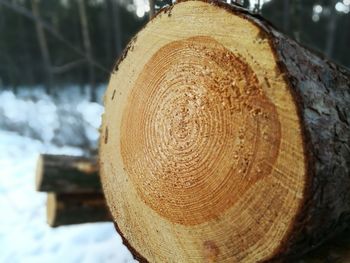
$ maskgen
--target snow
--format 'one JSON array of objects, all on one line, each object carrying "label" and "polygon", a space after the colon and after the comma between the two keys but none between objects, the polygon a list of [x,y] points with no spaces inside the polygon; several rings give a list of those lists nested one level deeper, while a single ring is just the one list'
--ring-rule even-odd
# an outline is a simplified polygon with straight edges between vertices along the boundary
[{"label": "snow", "polygon": [[[53,99],[45,94],[43,88],[39,87],[28,89],[20,89],[17,97],[10,91],[3,91],[0,95],[0,128],[10,131],[13,131],[25,136],[40,140],[47,143],[53,143],[61,146],[66,145],[92,149],[96,148],[99,135],[97,129],[101,120],[101,115],[104,109],[100,104],[88,102],[89,96],[85,89],[82,95],[79,88],[72,86],[61,90],[56,99]],[[101,99],[104,88],[102,85],[98,90],[100,99]]]},{"label": "snow", "polygon": [[[98,135],[96,129],[100,124],[100,117],[103,109],[100,104],[87,102],[88,96],[81,96],[75,87],[62,91],[59,98],[54,100],[48,96],[39,88],[30,91],[23,89],[17,97],[11,91],[4,91],[0,93],[0,223],[0,262],[22,263],[61,262],[70,263],[117,262],[135,262],[111,223],[103,223],[87,224],[50,228],[46,223],[46,194],[36,192],[34,188],[35,167],[38,154],[43,153],[81,155],[85,153],[81,146],[84,141],[88,141],[91,147],[96,146]],[[62,112],[66,116],[61,116]]]}]

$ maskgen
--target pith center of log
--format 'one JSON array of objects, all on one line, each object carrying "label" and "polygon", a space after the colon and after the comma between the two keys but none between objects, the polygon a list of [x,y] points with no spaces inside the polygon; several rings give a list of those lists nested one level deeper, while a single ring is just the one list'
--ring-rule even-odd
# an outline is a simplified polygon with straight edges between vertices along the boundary
[{"label": "pith center of log", "polygon": [[138,78],[130,95],[123,115],[121,133],[121,151],[126,170],[144,202],[161,215],[174,222],[186,225],[200,224],[214,218],[231,207],[248,188],[259,180],[271,174],[271,170],[276,160],[280,141],[280,125],[275,107],[265,95],[252,68],[241,58],[210,37],[199,36],[169,43],[158,50],[146,64]]}]

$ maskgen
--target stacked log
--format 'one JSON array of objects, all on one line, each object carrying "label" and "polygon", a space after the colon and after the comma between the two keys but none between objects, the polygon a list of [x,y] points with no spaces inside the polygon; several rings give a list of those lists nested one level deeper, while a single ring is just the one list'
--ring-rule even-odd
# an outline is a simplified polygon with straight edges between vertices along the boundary
[{"label": "stacked log", "polygon": [[102,192],[98,170],[97,158],[78,157],[59,155],[51,155],[45,154],[39,156],[37,164],[36,179],[36,187],[37,191],[48,192],[47,201],[47,222],[52,227],[57,227],[63,225],[79,224],[83,223],[111,221],[111,217],[106,205],[104,196]]},{"label": "stacked log", "polygon": [[[99,161],[103,192],[117,230],[135,258],[142,262],[350,262],[348,254],[350,243],[345,232],[350,225],[350,72],[305,48],[279,32],[265,20],[241,8],[214,1],[182,1],[163,10],[132,40],[113,72],[105,97],[105,113],[103,117]],[[75,193],[75,198],[62,198],[62,203],[69,203],[73,210],[85,205]],[[69,189],[61,181],[51,188]],[[55,225],[63,221],[55,216]],[[39,178],[40,186],[48,185]],[[336,238],[340,232],[346,236]]]},{"label": "stacked log", "polygon": [[[86,183],[82,183],[81,189],[79,185],[83,180],[72,179],[71,184],[69,179],[65,178],[67,174],[70,179],[74,168],[66,169],[66,173],[60,173],[61,175],[57,177],[52,175],[51,171],[63,171],[63,167],[67,167],[68,163],[72,164],[83,161],[87,166],[94,165],[97,158],[84,158],[69,156],[45,155],[40,155],[37,173],[37,190],[45,192],[49,189],[47,200],[47,221],[51,227],[55,227],[67,225],[99,222],[112,221],[101,188],[97,188],[99,178],[97,169],[93,176],[95,179],[87,179],[94,182],[92,187],[88,187]],[[340,236],[335,237],[319,248],[300,259],[295,263],[346,263],[350,262],[350,231],[348,230],[343,232]],[[87,169],[83,169],[84,172],[80,172],[77,176],[91,176],[91,172],[86,174]],[[57,183],[57,179],[51,180],[44,179],[46,176],[50,178],[59,178],[61,183]],[[70,194],[67,189],[75,189]],[[65,184],[68,188],[61,187]],[[47,183],[41,183],[43,179]],[[73,168],[77,165],[71,165]]]},{"label": "stacked log", "polygon": [[36,187],[37,191],[50,192],[70,193],[87,192],[101,192],[101,185],[99,177],[97,158],[95,157],[87,157],[43,154],[39,156],[37,163],[36,180]]},{"label": "stacked log", "polygon": [[104,197],[102,193],[48,193],[47,204],[47,221],[50,226],[55,227],[63,225],[66,225],[98,222],[111,221],[110,215],[106,206]]}]

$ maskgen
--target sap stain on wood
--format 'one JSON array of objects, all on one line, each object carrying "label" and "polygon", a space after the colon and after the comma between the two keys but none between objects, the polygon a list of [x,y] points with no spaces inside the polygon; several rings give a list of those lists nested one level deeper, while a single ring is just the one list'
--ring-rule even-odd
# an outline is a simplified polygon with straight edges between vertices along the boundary
[{"label": "sap stain on wood", "polygon": [[107,144],[108,142],[108,126],[106,126],[105,130],[104,139],[104,143]]},{"label": "sap stain on wood", "polygon": [[116,90],[113,90],[113,93],[111,99],[112,101],[114,99],[116,92]]},{"label": "sap stain on wood", "polygon": [[214,241],[208,240],[203,243],[203,255],[205,262],[210,263],[212,263],[217,262],[220,251],[219,247],[216,245]]}]

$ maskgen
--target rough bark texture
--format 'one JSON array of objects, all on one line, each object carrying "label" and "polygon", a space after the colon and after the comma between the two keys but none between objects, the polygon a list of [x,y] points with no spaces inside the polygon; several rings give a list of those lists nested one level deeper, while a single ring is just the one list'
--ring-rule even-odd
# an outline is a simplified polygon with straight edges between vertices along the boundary
[{"label": "rough bark texture", "polygon": [[216,2],[211,2],[247,19],[252,21],[266,32],[266,36],[275,50],[276,59],[280,67],[285,74],[285,79],[289,82],[295,100],[298,105],[304,131],[304,141],[307,152],[309,180],[304,203],[293,229],[290,229],[290,235],[279,254],[276,258],[288,256],[294,258],[317,247],[335,235],[345,230],[350,221],[350,113],[350,74],[349,70],[341,67],[323,57],[307,49],[278,31],[268,22],[261,17],[236,6],[230,6]]},{"label": "rough bark texture", "polygon": [[79,224],[83,223],[111,221],[112,220],[109,212],[106,206],[106,203],[103,194],[99,193],[73,194],[54,194],[52,193],[48,195],[47,212],[47,220],[50,226],[55,227],[63,225]]},{"label": "rough bark texture", "polygon": [[338,236],[330,240],[324,244],[301,259],[296,262],[298,263],[346,263],[350,262],[350,231],[348,230]]},{"label": "rough bark texture", "polygon": [[[306,152],[308,173],[308,182],[306,187],[304,200],[294,224],[281,247],[269,261],[297,262],[299,257],[320,246],[333,237],[346,229],[350,221],[350,97],[350,72],[306,48],[277,31],[272,25],[259,16],[237,6],[232,6],[214,1],[206,1],[212,4],[219,6],[254,23],[265,32],[263,37],[268,39],[275,52],[276,61],[284,74],[284,78],[288,82],[298,108],[304,140],[304,148]],[[124,242],[133,253],[136,258],[142,262],[147,262],[124,238]],[[321,262],[327,262],[323,255],[310,258]],[[158,13],[167,13],[170,17],[172,7],[164,8]],[[129,45],[125,51],[119,64],[126,55],[128,50],[133,45]]]},{"label": "rough bark texture", "polygon": [[36,178],[36,186],[38,191],[61,193],[72,193],[101,192],[101,185],[98,170],[97,158],[76,157],[72,156],[48,155],[44,154],[39,157]]},{"label": "rough bark texture", "polygon": [[[328,239],[344,230],[349,223],[350,215],[350,196],[349,192],[350,182],[350,114],[350,75],[349,71],[308,50],[279,32],[261,18],[254,17],[250,18],[265,30],[270,41],[276,52],[276,58],[285,75],[286,79],[290,84],[294,98],[299,107],[299,113],[302,120],[302,126],[304,130],[304,141],[307,152],[309,180],[306,192],[306,197],[294,228],[290,230],[290,236],[285,244],[284,249],[280,251],[280,255],[285,254],[293,258],[318,246]],[[248,18],[249,14],[243,14]]]}]

